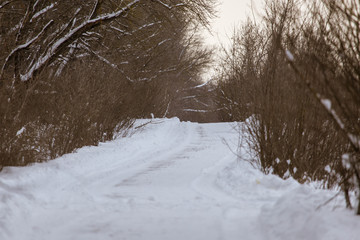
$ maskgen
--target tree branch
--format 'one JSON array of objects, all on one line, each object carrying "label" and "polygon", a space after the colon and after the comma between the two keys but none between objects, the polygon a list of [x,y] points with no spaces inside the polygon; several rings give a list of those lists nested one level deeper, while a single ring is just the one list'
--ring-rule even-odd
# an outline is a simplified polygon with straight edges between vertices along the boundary
[{"label": "tree branch", "polygon": [[35,42],[39,39],[39,38],[52,23],[53,25],[54,21],[52,20],[50,20],[36,36],[27,42],[18,46],[14,49],[11,52],[5,60],[5,61],[1,70],[0,75],[0,79],[2,78],[4,71],[12,57],[18,52],[29,47]]},{"label": "tree branch", "polygon": [[134,0],[123,8],[115,12],[101,15],[93,19],[89,19],[84,22],[75,28],[71,30],[63,37],[59,39],[49,48],[47,52],[42,55],[38,60],[33,63],[29,70],[24,74],[20,75],[22,81],[27,81],[31,79],[38,73],[48,64],[55,60],[56,58],[63,49],[71,44],[75,40],[79,38],[82,34],[91,29],[97,26],[102,23],[108,22],[125,14],[133,7],[138,4],[141,0]]},{"label": "tree branch", "polygon": [[315,98],[323,107],[336,124],[342,131],[349,141],[352,147],[356,152],[360,152],[360,137],[353,134],[349,131],[347,126],[346,125],[340,118],[332,107],[331,105],[331,101],[322,97],[311,85],[310,81],[305,78],[305,77],[296,66],[294,62],[294,58],[291,53],[287,50],[283,49],[289,64],[297,76],[304,82]]}]

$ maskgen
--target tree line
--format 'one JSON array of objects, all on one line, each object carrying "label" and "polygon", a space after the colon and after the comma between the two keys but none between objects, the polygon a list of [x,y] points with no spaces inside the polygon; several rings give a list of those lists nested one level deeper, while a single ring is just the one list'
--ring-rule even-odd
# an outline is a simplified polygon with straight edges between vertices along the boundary
[{"label": "tree line", "polygon": [[[215,0],[95,0],[91,1],[19,0],[0,0],[0,169],[5,166],[20,166],[55,158],[85,145],[95,145],[99,142],[114,139],[114,134],[130,127],[136,118],[177,116],[184,120],[203,121],[245,121],[245,127],[242,131],[243,140],[240,144],[247,144],[253,157],[251,163],[259,167],[263,172],[276,174],[283,178],[292,177],[300,182],[320,181],[325,189],[340,185],[345,195],[347,207],[352,207],[348,191],[360,188],[360,7],[358,0],[334,1],[266,0],[264,17],[259,21],[248,19],[239,29],[235,29],[230,48],[225,48],[214,82],[202,82],[202,74],[212,61],[212,50],[204,47],[199,32],[214,14]],[[357,211],[360,215],[360,202]]]},{"label": "tree line", "polygon": [[100,141],[112,140],[115,133],[130,126],[136,118],[149,117],[151,113],[158,117],[187,115],[185,110],[197,104],[193,101],[182,105],[182,98],[193,94],[195,87],[201,83],[200,75],[211,59],[211,50],[204,48],[198,33],[200,28],[207,25],[214,12],[214,0],[191,1],[185,0],[97,0],[90,1],[20,0],[0,0],[0,9],[0,169],[5,166],[22,166],[55,158],[85,145],[95,145]]},{"label": "tree line", "polygon": [[[330,1],[320,0],[307,2],[295,0],[285,0],[275,1],[267,0],[265,6],[265,14],[261,21],[249,19],[240,29],[236,29],[232,37],[231,47],[223,52],[224,57],[218,69],[217,100],[220,118],[225,121],[245,121],[244,138],[242,142],[248,145],[254,158],[251,162],[261,168],[263,172],[276,174],[283,178],[292,177],[300,182],[320,181],[326,189],[340,185],[345,194],[347,207],[352,208],[348,190],[360,189],[360,40],[360,2],[355,0],[339,1]],[[360,215],[360,203],[356,212]]]}]

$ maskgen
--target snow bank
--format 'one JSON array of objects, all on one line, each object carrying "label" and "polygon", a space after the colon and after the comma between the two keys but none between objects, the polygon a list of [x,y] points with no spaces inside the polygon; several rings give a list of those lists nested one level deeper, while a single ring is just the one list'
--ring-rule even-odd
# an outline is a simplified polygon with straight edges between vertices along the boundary
[{"label": "snow bank", "polygon": [[[85,147],[52,161],[23,168],[4,168],[0,175],[0,240],[47,239],[55,240],[70,239],[128,239],[155,240],[164,239],[219,239],[230,240],[234,239],[255,240],[360,240],[360,218],[353,212],[345,209],[343,197],[340,195],[328,204],[323,204],[337,192],[316,189],[313,185],[301,185],[292,179],[283,180],[273,175],[265,175],[245,161],[236,161],[236,157],[229,149],[236,149],[238,145],[237,131],[229,123],[203,124],[180,122],[177,118],[165,119],[137,120],[126,136],[91,147]],[[246,149],[240,149],[242,153],[247,154]]]},{"label": "snow bank", "polygon": [[[84,187],[94,184],[109,181],[120,181],[110,177],[111,173],[118,172],[126,176],[126,171],[148,164],[154,156],[159,156],[164,148],[180,145],[188,136],[187,123],[181,123],[177,117],[171,119],[152,119],[151,124],[147,124],[150,120],[140,120],[136,121],[128,136],[94,146],[84,147],[54,160],[43,163],[37,163],[27,167],[5,167],[0,174],[0,239],[38,239],[27,235],[33,232],[26,232],[29,216],[33,216],[42,211],[46,211],[48,205],[58,202],[62,209],[54,209],[54,218],[62,212],[71,212],[72,207],[65,204],[81,204],[85,208],[91,209],[94,200]],[[46,229],[47,224],[42,225],[37,227]],[[15,232],[17,237],[8,237]],[[106,191],[108,186],[104,185],[102,190]],[[116,173],[114,178],[120,178]],[[52,231],[52,228],[45,231]],[[145,123],[147,127],[142,127]]]},{"label": "snow bank", "polygon": [[290,191],[300,185],[292,179],[283,180],[275,175],[264,175],[261,171],[254,168],[247,162],[238,160],[232,163],[219,172],[216,182],[219,188],[220,188],[228,194],[236,198],[241,201],[251,204],[247,207],[254,208],[258,215],[260,214],[260,210],[263,205],[275,202],[278,199],[287,191]]},{"label": "snow bank", "polygon": [[233,162],[233,163],[219,172],[217,180],[217,185],[224,191],[240,200],[245,200],[253,203],[247,207],[259,208],[257,231],[261,233],[259,239],[276,240],[340,240],[344,239],[349,240],[356,240],[360,239],[360,217],[355,215],[354,211],[345,210],[344,197],[340,195],[328,204],[323,204],[336,195],[335,191],[315,189],[314,185],[301,185],[293,179],[284,180],[274,175],[265,175],[261,172],[243,161]]},{"label": "snow bank", "polygon": [[345,209],[343,196],[338,198],[324,206],[324,204],[336,193],[329,191],[321,190],[317,190],[305,185],[302,185],[290,191],[286,191],[283,196],[278,199],[273,205],[263,206],[259,220],[263,228],[263,232],[267,239],[287,240],[298,239],[321,240],[339,240],[343,239],[350,240],[356,240],[360,239],[360,216],[355,216],[354,212]]}]

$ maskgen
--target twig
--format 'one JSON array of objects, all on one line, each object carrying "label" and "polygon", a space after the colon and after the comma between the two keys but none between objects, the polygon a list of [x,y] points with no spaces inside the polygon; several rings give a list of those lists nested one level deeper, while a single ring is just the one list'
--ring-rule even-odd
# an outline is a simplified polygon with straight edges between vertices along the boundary
[{"label": "twig", "polygon": [[340,195],[341,191],[340,191],[337,193],[332,197],[323,203],[318,206],[315,210],[318,211],[321,207],[325,206],[335,199],[336,197]]}]

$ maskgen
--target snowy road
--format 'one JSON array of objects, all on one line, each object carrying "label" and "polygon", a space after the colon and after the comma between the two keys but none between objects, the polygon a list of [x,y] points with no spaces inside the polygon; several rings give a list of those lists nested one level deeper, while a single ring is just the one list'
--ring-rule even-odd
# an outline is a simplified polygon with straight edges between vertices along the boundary
[{"label": "snowy road", "polygon": [[[236,163],[236,158],[225,142],[231,147],[236,148],[238,136],[232,125],[228,123],[208,124],[182,123],[175,119],[158,120],[131,136],[102,144],[98,147],[88,147],[50,162],[25,168],[7,168],[0,174],[0,239],[8,240],[58,240],[71,239],[75,240],[108,239],[181,240],[186,239],[190,240],[273,239],[305,239],[303,234],[307,229],[313,229],[313,215],[291,216],[292,212],[277,206],[275,211],[271,206],[284,202],[280,205],[288,208],[287,199],[280,197],[287,191],[292,191],[295,197],[308,197],[315,192],[309,190],[292,181],[284,181],[274,176],[265,176],[245,163]],[[322,227],[322,235],[312,232],[312,237],[306,239],[337,239],[339,229],[324,231]],[[301,205],[300,208],[314,208],[315,204],[321,203],[330,193],[321,193],[312,198],[309,204]],[[293,224],[303,223],[292,231],[275,228],[281,223],[288,227],[281,216],[290,217]],[[360,225],[351,224],[348,239],[355,239],[359,231],[350,231]],[[320,227],[326,224],[327,214],[322,214],[324,223],[315,215],[316,221],[320,221]],[[274,221],[267,222],[271,216],[278,214]],[[288,212],[288,214],[279,213],[277,209]]]}]

